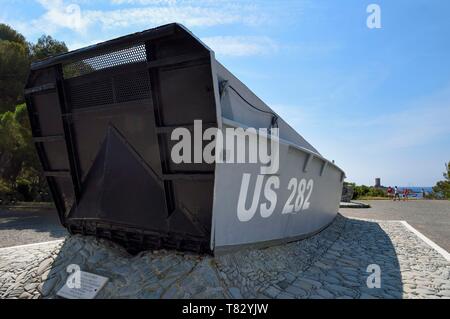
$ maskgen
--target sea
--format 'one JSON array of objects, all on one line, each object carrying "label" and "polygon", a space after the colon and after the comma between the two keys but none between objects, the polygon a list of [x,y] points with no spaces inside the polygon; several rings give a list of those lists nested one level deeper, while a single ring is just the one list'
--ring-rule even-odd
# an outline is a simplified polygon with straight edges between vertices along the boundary
[{"label": "sea", "polygon": [[406,188],[407,188],[413,193],[410,193],[409,197],[416,198],[420,199],[423,198],[423,189],[427,195],[428,194],[432,192],[432,187],[421,187],[413,186],[415,187],[409,186],[398,186],[400,193]]}]

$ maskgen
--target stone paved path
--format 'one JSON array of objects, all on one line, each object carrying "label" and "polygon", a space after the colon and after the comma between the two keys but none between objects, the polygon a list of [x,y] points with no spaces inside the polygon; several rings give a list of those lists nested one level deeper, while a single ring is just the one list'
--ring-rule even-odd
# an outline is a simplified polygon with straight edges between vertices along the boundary
[{"label": "stone paved path", "polygon": [[[134,256],[128,255],[122,248],[107,241],[87,237],[73,236],[63,241],[19,248],[0,249],[0,298],[54,298],[56,292],[67,279],[66,267],[70,264],[78,264],[82,270],[105,276],[111,279],[99,294],[98,298],[397,298],[450,298],[450,263],[398,222],[379,222],[350,219],[339,216],[332,225],[312,238],[279,246],[263,249],[247,250],[218,257],[202,256],[165,251],[147,252]],[[369,264],[377,264],[381,270],[381,288],[368,289],[366,282],[369,275],[366,271]]]},{"label": "stone paved path", "polygon": [[0,248],[39,242],[45,242],[63,238],[69,234],[60,223],[57,212],[53,209],[38,207],[34,208],[13,208],[7,209],[4,207],[0,207]]},{"label": "stone paved path", "polygon": [[363,203],[368,204],[372,207],[368,209],[351,209],[341,208],[339,211],[344,217],[382,220],[404,220],[440,246],[450,252],[450,200],[414,200],[395,202],[388,200],[363,201]]}]

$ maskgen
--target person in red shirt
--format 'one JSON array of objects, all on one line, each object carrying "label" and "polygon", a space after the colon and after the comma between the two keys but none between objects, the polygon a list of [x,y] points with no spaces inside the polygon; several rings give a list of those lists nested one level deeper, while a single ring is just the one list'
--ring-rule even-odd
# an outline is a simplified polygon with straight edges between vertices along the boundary
[{"label": "person in red shirt", "polygon": [[387,189],[388,198],[392,198],[393,196],[393,189],[390,185]]},{"label": "person in red shirt", "polygon": [[410,189],[406,188],[403,190],[403,199],[404,201],[408,200],[409,190]]}]

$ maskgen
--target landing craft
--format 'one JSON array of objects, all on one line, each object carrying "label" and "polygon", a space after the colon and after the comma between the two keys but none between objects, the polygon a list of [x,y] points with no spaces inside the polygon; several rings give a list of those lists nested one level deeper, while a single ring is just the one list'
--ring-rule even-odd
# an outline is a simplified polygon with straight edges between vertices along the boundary
[{"label": "landing craft", "polygon": [[[62,224],[73,234],[92,235],[117,241],[133,253],[145,249],[169,248],[215,253],[250,245],[267,245],[304,238],[319,231],[331,223],[337,214],[345,173],[333,163],[322,157],[319,152],[215,59],[214,53],[180,24],[169,24],[60,55],[32,64],[25,91],[34,142]],[[192,131],[195,120],[202,122],[202,130],[213,128],[223,131],[227,128],[264,128],[270,130],[267,139],[276,138],[279,166],[276,171],[267,170],[264,163],[190,162],[173,162],[170,152],[176,142],[171,138],[173,130],[182,127]]]}]

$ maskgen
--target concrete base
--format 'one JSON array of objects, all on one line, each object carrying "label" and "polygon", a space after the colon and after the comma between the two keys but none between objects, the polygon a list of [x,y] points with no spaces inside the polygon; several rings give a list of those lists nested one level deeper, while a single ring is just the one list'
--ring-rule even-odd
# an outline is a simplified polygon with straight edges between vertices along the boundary
[{"label": "concrete base", "polygon": [[370,208],[371,206],[367,204],[356,202],[341,202],[340,204],[340,208],[360,208],[358,209],[365,208]]}]

